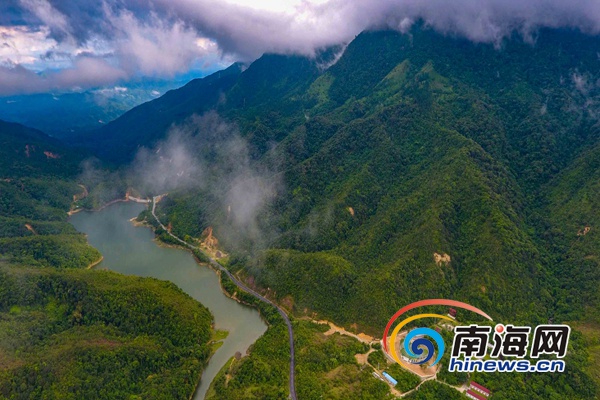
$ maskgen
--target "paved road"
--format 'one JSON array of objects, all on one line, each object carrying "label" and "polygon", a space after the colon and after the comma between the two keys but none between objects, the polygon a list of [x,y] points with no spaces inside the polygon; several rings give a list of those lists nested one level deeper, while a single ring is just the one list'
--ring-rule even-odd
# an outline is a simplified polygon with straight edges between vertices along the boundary
[{"label": "paved road", "polygon": [[[248,287],[234,276],[225,268],[205,253],[203,252],[208,259],[211,265],[227,275],[236,286],[252,295],[258,299],[266,303],[275,307],[286,323],[288,330],[290,350],[290,366],[289,385],[290,399],[297,400],[295,385],[295,349],[294,345],[292,324],[284,310],[274,303]],[[159,225],[173,238],[188,248],[194,249],[202,251],[199,247],[191,245],[168,231],[156,215],[155,212],[157,196],[153,198],[151,211],[153,216]]]}]

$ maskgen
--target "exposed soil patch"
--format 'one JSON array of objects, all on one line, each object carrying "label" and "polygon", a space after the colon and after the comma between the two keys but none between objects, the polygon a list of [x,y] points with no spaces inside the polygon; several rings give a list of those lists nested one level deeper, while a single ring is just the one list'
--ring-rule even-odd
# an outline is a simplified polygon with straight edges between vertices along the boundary
[{"label": "exposed soil patch", "polygon": [[433,256],[435,263],[439,266],[446,265],[450,264],[451,260],[451,256],[445,253],[438,254],[440,253],[434,253]]},{"label": "exposed soil patch", "polygon": [[350,336],[364,343],[370,344],[376,340],[371,336],[367,335],[363,333],[355,334],[346,330],[341,327],[339,327],[328,321],[324,320],[318,321],[312,321],[319,324],[328,324],[331,328],[323,334],[327,336],[337,333],[343,335]]},{"label": "exposed soil patch", "polygon": [[203,231],[201,237],[205,239],[203,239],[203,245],[210,249],[213,249],[217,247],[219,242],[217,238],[213,236],[213,228],[210,226]]},{"label": "exposed soil patch", "polygon": [[585,226],[584,228],[578,231],[577,236],[584,236],[588,234],[590,232],[591,228],[590,226]]},{"label": "exposed soil patch", "polygon": [[80,184],[78,185],[81,189],[82,187],[82,192],[78,194],[73,195],[73,200],[74,202],[85,198],[88,196],[88,192],[87,188],[83,185]]},{"label": "exposed soil patch", "polygon": [[371,348],[367,353],[362,354],[360,353],[355,355],[355,357],[357,361],[360,365],[364,365],[368,364],[368,358],[369,354],[376,350]]},{"label": "exposed soil patch", "polygon": [[38,235],[38,234],[33,227],[29,224],[25,224],[26,229],[33,233],[34,235]]},{"label": "exposed soil patch", "polygon": [[282,299],[281,299],[280,303],[282,306],[284,308],[288,310],[293,310],[294,302],[292,297],[291,296],[287,296]]},{"label": "exposed soil patch", "polygon": [[91,269],[98,265],[99,264],[104,260],[104,258],[102,255],[99,259],[94,262],[93,262],[89,265],[88,265],[87,269]]}]

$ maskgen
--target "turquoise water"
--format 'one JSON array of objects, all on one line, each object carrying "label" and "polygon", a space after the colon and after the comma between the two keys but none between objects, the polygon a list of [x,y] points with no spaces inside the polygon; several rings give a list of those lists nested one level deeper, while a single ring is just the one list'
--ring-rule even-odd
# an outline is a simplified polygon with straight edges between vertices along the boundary
[{"label": "turquoise water", "polygon": [[116,203],[99,212],[82,212],[72,216],[70,222],[80,231],[87,234],[89,243],[100,251],[104,257],[103,262],[96,267],[112,270],[123,274],[157,278],[173,282],[191,296],[210,309],[215,319],[215,328],[229,331],[229,335],[211,359],[202,376],[201,383],[194,397],[198,400],[203,399],[210,384],[215,376],[228,359],[238,351],[245,354],[249,346],[264,333],[267,327],[256,310],[242,305],[224,295],[221,290],[219,280],[215,272],[208,267],[197,264],[190,253],[185,250],[161,247],[153,241],[154,235],[149,227],[135,227],[129,220],[137,215],[144,209],[144,205],[133,203]]}]

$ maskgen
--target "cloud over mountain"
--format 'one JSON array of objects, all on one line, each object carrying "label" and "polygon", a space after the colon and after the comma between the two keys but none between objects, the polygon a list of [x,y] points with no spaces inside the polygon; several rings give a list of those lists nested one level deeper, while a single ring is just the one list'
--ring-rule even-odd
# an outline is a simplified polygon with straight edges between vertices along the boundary
[{"label": "cloud over mountain", "polygon": [[[135,75],[167,76],[186,71],[194,64],[200,68],[239,59],[249,61],[266,52],[312,54],[318,49],[348,41],[363,30],[373,28],[390,28],[405,31],[418,20],[443,33],[461,36],[477,42],[491,42],[497,44],[515,32],[532,42],[539,27],[574,28],[596,35],[600,30],[600,3],[595,0],[338,0],[300,0],[255,2],[243,0],[214,1],[208,0],[106,0],[102,2],[87,0],[5,0],[0,7],[0,93],[16,92],[45,91],[50,87],[91,86],[97,84],[90,61],[81,62],[81,54],[103,59],[106,66],[116,70],[106,76],[114,79],[126,79]],[[50,69],[55,64],[67,64],[71,75],[81,78],[59,80],[57,84],[50,84],[45,81],[59,77],[60,73],[26,82],[17,80],[11,84],[1,76],[22,76],[22,67],[32,70]],[[52,64],[35,51],[46,47],[54,56]],[[37,46],[17,48],[14,43],[23,43],[26,35],[29,41],[36,39]]]}]

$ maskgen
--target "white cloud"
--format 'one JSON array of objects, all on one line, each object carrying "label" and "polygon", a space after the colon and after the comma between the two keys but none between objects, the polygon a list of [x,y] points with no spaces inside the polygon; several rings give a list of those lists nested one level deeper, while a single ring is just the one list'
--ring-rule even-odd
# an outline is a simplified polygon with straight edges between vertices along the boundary
[{"label": "white cloud", "polygon": [[124,72],[106,62],[105,60],[91,57],[82,57],[75,61],[73,67],[57,71],[49,72],[42,74],[38,74],[19,65],[11,66],[0,66],[0,95],[25,94],[64,90],[69,87],[72,90],[80,89],[84,87],[95,87],[107,85],[126,78]]},{"label": "white cloud", "polygon": [[170,23],[163,21],[155,13],[145,22],[141,22],[130,12],[123,12],[111,18],[113,25],[118,32],[115,44],[117,55],[121,63],[121,67],[132,74],[138,72],[148,76],[164,76],[186,71],[189,67],[193,60],[211,52],[218,53],[218,48],[215,43],[206,38],[199,38],[196,32],[188,27],[181,21]]},{"label": "white cloud", "polygon": [[0,26],[0,64],[7,65],[17,64],[26,65],[31,68],[35,68],[42,61],[41,57],[56,46],[57,42],[48,37],[49,29],[45,28],[33,31],[26,27],[6,27]]},{"label": "white cloud", "polygon": [[[312,0],[268,0],[262,1],[240,0],[105,0],[101,2],[94,0],[19,0],[24,13],[39,23],[30,23],[28,28],[4,27],[0,29],[11,30],[9,44],[0,50],[0,62],[18,64],[38,71],[42,67],[75,68],[72,60],[91,55],[104,58],[107,63],[121,70],[120,75],[136,75],[169,76],[196,66],[211,69],[233,59],[250,61],[266,52],[312,55],[318,48],[350,42],[359,32],[369,28],[391,28],[406,32],[415,21],[421,20],[438,31],[462,36],[476,42],[499,43],[514,32],[531,39],[538,28],[572,27],[594,35],[600,32],[600,0]],[[48,52],[52,57],[43,57]]]}]

